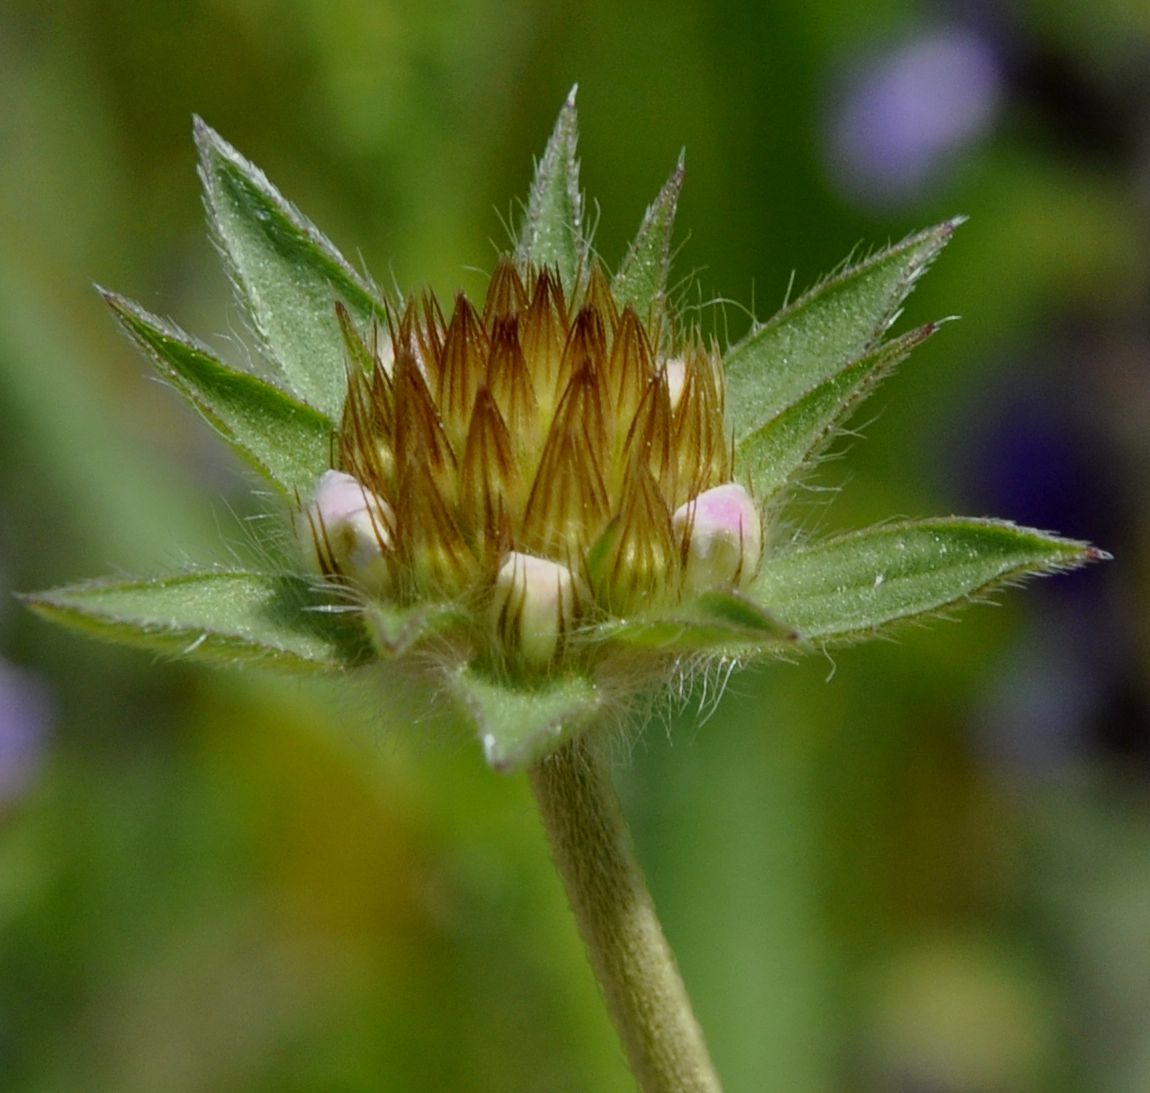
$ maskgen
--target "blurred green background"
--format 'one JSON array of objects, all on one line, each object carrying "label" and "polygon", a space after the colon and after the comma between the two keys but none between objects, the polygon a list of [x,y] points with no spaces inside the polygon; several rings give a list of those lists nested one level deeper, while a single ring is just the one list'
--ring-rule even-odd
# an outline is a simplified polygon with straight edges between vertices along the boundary
[{"label": "blurred green background", "polygon": [[746,327],[745,303],[764,316],[847,254],[960,212],[972,217],[909,303],[907,322],[960,314],[863,411],[867,441],[823,469],[810,489],[777,522],[777,535],[954,511],[1005,516],[1104,544],[1118,560],[877,645],[742,675],[706,723],[688,711],[648,730],[619,776],[657,901],[729,1090],[942,1093],[1150,1090],[1150,761],[1146,607],[1150,487],[1150,9],[1143,0],[916,3],[912,0],[537,4],[475,0],[417,5],[361,0],[191,0],[162,3],[6,0],[0,7],[0,867],[0,1089],[24,1093],[193,1091],[624,1090],[632,1087],[570,921],[523,779],[492,776],[474,744],[388,723],[379,695],[179,665],[90,643],[37,621],[7,595],[106,572],[141,572],[243,550],[253,482],[115,331],[90,283],[127,293],[243,362],[242,323],[202,227],[190,121],[199,112],[379,279],[445,291],[481,286],[565,93],[578,80],[585,184],[596,205],[598,249],[613,263],[684,144],[688,153],[677,271],[694,279],[703,323],[734,338]]}]

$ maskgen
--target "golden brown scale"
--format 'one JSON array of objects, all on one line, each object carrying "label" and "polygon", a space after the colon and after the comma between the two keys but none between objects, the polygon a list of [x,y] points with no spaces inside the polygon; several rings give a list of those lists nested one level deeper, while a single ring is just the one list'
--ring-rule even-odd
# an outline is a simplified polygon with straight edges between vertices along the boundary
[{"label": "golden brown scale", "polygon": [[676,462],[675,486],[671,500],[672,510],[711,486],[729,480],[732,474],[730,451],[724,425],[723,380],[717,353],[706,354],[698,345],[692,345],[684,354],[683,388],[675,411],[670,440],[670,449]]},{"label": "golden brown scale", "polygon": [[[637,410],[647,384],[656,372],[651,348],[640,321],[633,308],[626,306],[616,328],[604,378],[608,393],[612,400],[617,422],[625,426]],[[625,437],[629,426],[620,431],[620,444]]]},{"label": "golden brown scale", "polygon": [[458,501],[460,524],[466,539],[487,573],[493,574],[498,568],[501,558],[513,540],[513,530],[522,520],[521,486],[518,467],[508,431],[490,390],[485,386],[479,390],[461,466]]},{"label": "golden brown scale", "polygon": [[676,587],[680,553],[673,536],[670,515],[656,480],[642,460],[636,459],[628,469],[619,512],[606,534],[610,545],[601,564],[602,575],[598,583],[604,607],[611,613],[624,614],[643,603],[649,603],[668,587]]},{"label": "golden brown scale", "polygon": [[520,319],[516,316],[496,318],[491,329],[490,353],[486,369],[486,382],[505,423],[512,436],[519,439],[516,446],[522,458],[529,458],[528,448],[538,447],[530,442],[536,433],[537,404],[531,374],[523,353],[519,332]]},{"label": "golden brown scale", "polygon": [[670,510],[674,496],[675,464],[670,450],[671,434],[671,408],[667,381],[663,373],[656,373],[648,379],[640,401],[628,430],[622,453],[625,468],[634,463],[645,465],[660,486],[662,498]]},{"label": "golden brown scale", "polygon": [[529,308],[522,318],[519,330],[520,342],[525,360],[530,362],[529,368],[537,405],[542,419],[549,421],[561,392],[557,392],[559,370],[568,333],[568,314],[562,289],[557,277],[546,269],[536,275]]},{"label": "golden brown scale", "polygon": [[488,358],[489,339],[479,317],[465,296],[457,297],[455,309],[447,329],[441,358],[433,363],[438,364],[437,400],[445,431],[453,444],[461,448],[466,435],[478,388],[485,374],[484,364]]},{"label": "golden brown scale", "polygon": [[389,322],[389,341],[355,331],[342,308],[340,316],[351,365],[349,390],[336,444],[339,464],[391,507],[397,597],[482,593],[509,550],[535,554],[569,566],[608,611],[626,611],[637,602],[676,595],[683,544],[672,531],[671,515],[691,497],[730,479],[732,471],[719,358],[694,338],[674,352],[659,353],[665,331],[648,331],[631,306],[619,309],[603,271],[593,266],[575,300],[568,300],[554,272],[529,270],[525,277],[506,259],[495,270],[481,311],[460,294],[447,321],[433,296],[426,295]]},{"label": "golden brown scale", "polygon": [[562,354],[554,397],[561,403],[574,378],[585,368],[590,368],[596,375],[596,380],[603,373],[606,356],[606,334],[602,314],[586,305],[577,312],[571,325]]},{"label": "golden brown scale", "polygon": [[557,409],[528,501],[521,531],[523,545],[519,549],[558,561],[578,572],[583,558],[610,518],[610,498],[603,473],[601,452],[605,432],[596,376],[589,363],[573,376]]},{"label": "golden brown scale", "polygon": [[496,319],[518,316],[527,307],[527,291],[512,261],[504,257],[497,266],[490,280],[483,310],[483,324],[490,331]]}]

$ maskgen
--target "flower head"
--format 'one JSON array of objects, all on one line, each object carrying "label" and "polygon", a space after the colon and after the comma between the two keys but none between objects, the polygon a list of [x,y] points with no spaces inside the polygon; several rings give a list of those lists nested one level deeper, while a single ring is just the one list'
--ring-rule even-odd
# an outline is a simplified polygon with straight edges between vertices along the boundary
[{"label": "flower head", "polygon": [[446,309],[430,294],[390,299],[364,280],[258,170],[200,122],[197,137],[211,225],[276,380],[234,371],[178,329],[112,293],[105,296],[122,324],[171,382],[282,493],[301,548],[297,562],[281,569],[194,570],[159,579],[88,583],[28,597],[42,613],[114,638],[200,657],[264,660],[285,668],[350,671],[372,662],[391,670],[393,681],[427,680],[474,723],[490,764],[508,770],[536,761],[590,724],[625,709],[634,693],[706,665],[854,640],[1021,576],[1074,566],[1105,555],[1091,547],[997,521],[951,518],[885,525],[813,544],[785,540],[768,524],[786,492],[827,446],[853,408],[936,324],[893,337],[888,333],[914,283],[950,238],[958,221],[941,224],[841,270],[724,351],[674,314],[666,290],[682,161],[651,205],[627,254],[612,276],[592,256],[583,228],[573,92],[539,163],[514,251],[496,265],[481,305],[460,296]]},{"label": "flower head", "polygon": [[[759,517],[745,490],[731,482],[732,454],[724,413],[724,385],[718,351],[695,336],[681,346],[646,325],[631,303],[619,303],[598,266],[567,291],[554,270],[503,260],[496,269],[481,309],[460,294],[447,317],[431,295],[411,301],[380,330],[358,332],[344,309],[340,319],[354,368],[334,444],[339,471],[326,471],[300,525],[325,571],[404,606],[430,599],[482,604],[499,597],[499,626],[489,627],[477,645],[480,658],[524,671],[549,669],[580,625],[636,609],[670,606],[703,586],[733,588],[753,574],[759,556]],[[723,517],[718,497],[742,497],[744,527],[715,531]],[[510,568],[525,575],[513,597],[501,594]],[[351,498],[329,503],[336,483]],[[562,596],[544,574],[561,573]]]}]

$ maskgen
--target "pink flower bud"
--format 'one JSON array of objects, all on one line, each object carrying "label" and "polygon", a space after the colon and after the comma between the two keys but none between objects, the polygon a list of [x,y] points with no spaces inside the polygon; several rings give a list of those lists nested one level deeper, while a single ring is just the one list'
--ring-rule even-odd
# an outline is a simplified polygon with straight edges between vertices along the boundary
[{"label": "pink flower bud", "polygon": [[677,509],[672,518],[673,533],[684,545],[683,587],[686,594],[696,594],[712,589],[738,587],[751,579],[759,566],[763,547],[763,529],[761,517],[753,500],[743,487],[734,483],[728,483],[704,491]]},{"label": "pink flower bud", "polygon": [[341,471],[329,470],[320,478],[312,500],[297,517],[297,531],[302,541],[310,546],[321,570],[346,576],[371,594],[385,589],[389,581],[394,515],[387,503],[352,476]]},{"label": "pink flower bud", "polygon": [[532,668],[544,668],[553,660],[574,620],[581,596],[581,583],[567,567],[544,558],[518,552],[510,552],[505,558],[497,574],[491,608],[491,622],[504,650]]}]

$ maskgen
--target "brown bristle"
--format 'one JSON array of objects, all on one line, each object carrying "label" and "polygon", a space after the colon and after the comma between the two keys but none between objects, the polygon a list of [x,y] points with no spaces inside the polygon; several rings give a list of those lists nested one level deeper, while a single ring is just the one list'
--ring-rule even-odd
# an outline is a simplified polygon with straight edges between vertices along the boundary
[{"label": "brown bristle", "polygon": [[378,358],[378,326],[373,324],[372,336],[373,346],[369,346],[354,325],[347,308],[341,301],[337,301],[336,306],[337,318],[348,355],[348,363],[352,372],[370,374]]},{"label": "brown bristle", "polygon": [[584,554],[597,531],[605,524],[610,514],[609,496],[600,460],[601,449],[596,440],[602,433],[601,412],[594,373],[590,367],[584,367],[572,379],[558,407],[527,502],[522,531],[525,549],[569,563]]},{"label": "brown bristle", "polygon": [[344,407],[339,437],[337,466],[362,482],[370,482],[373,489],[378,486],[380,477],[372,455],[383,434],[372,427],[371,394],[371,380],[355,374],[351,379]]},{"label": "brown bristle", "polygon": [[613,334],[619,320],[619,312],[608,281],[600,265],[596,263],[592,266],[586,293],[586,306],[600,315],[609,335]]},{"label": "brown bristle", "polygon": [[401,470],[394,511],[396,525],[401,531],[398,541],[399,554],[407,587],[402,590],[409,595],[427,595],[446,594],[469,584],[479,572],[475,560],[459,527],[428,466],[417,460],[410,460]]},{"label": "brown bristle", "polygon": [[647,381],[622,449],[622,467],[626,468],[636,461],[643,462],[660,486],[669,493],[673,492],[677,467],[671,453],[671,411],[669,391],[665,375],[660,371]]},{"label": "brown bristle", "polygon": [[671,447],[677,462],[677,488],[672,507],[676,507],[701,490],[729,479],[730,464],[722,405],[723,399],[721,373],[716,374],[716,359],[696,345],[689,346],[684,355],[684,371],[682,391],[674,415]]},{"label": "brown bristle", "polygon": [[484,378],[483,365],[488,355],[488,338],[479,317],[465,296],[459,295],[445,335],[437,394],[439,410],[448,435],[454,443],[461,443],[465,437],[476,393]]},{"label": "brown bristle", "polygon": [[633,308],[629,304],[623,311],[617,324],[609,360],[608,373],[614,397],[626,403],[629,392],[636,406],[647,381],[655,372],[653,352],[641,321]]},{"label": "brown bristle", "polygon": [[498,320],[516,316],[527,307],[527,293],[516,267],[510,259],[504,258],[498,264],[489,284],[483,311],[483,324],[490,331],[494,322]]},{"label": "brown bristle", "polygon": [[559,371],[557,393],[561,394],[566,391],[574,376],[587,367],[600,371],[606,363],[606,333],[601,313],[588,306],[583,306],[575,316],[563,350]]},{"label": "brown bristle", "polygon": [[604,385],[608,396],[612,401],[615,420],[624,427],[619,430],[624,440],[629,430],[629,421],[638,409],[648,385],[655,373],[653,356],[640,321],[633,308],[629,306],[622,312],[613,341],[604,376]]},{"label": "brown bristle", "polygon": [[446,335],[446,324],[438,301],[434,295],[429,292],[424,295],[422,303],[423,321],[416,325],[415,335],[417,348],[427,370],[428,380],[434,390],[438,388],[444,352],[444,343]]},{"label": "brown bristle", "polygon": [[548,414],[553,410],[558,396],[558,376],[568,328],[566,307],[559,281],[545,268],[536,275],[530,305],[524,316],[519,329],[521,347],[525,360],[529,362],[535,396],[542,414]]},{"label": "brown bristle", "polygon": [[602,567],[599,589],[607,609],[617,613],[625,613],[644,601],[649,602],[668,586],[676,584],[679,558],[667,505],[657,482],[641,459],[632,460],[625,479],[621,508],[616,523],[617,533]]},{"label": "brown bristle", "polygon": [[498,567],[499,556],[511,536],[511,525],[519,492],[519,473],[507,427],[491,392],[485,387],[479,390],[461,464],[458,503],[460,525],[465,535],[474,543],[487,568],[492,571]]},{"label": "brown bristle", "polygon": [[486,383],[512,435],[520,439],[520,451],[529,442],[534,433],[537,408],[533,382],[521,346],[519,334],[519,321],[515,318],[503,318],[495,321],[490,335],[490,354],[486,371]]},{"label": "brown bristle", "polygon": [[395,414],[395,457],[401,471],[409,464],[415,462],[427,467],[439,484],[447,481],[455,472],[457,461],[452,444],[444,429],[436,406],[414,354],[408,346],[397,345],[394,368]]}]

